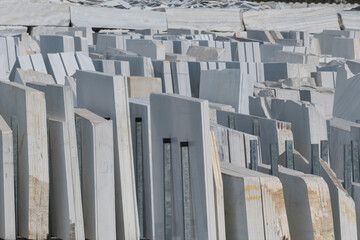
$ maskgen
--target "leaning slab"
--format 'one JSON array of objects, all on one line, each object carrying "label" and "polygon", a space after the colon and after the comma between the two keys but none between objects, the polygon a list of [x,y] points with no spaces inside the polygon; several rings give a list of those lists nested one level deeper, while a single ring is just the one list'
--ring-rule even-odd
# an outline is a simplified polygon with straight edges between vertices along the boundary
[{"label": "leaning slab", "polygon": [[113,121],[114,147],[115,189],[117,234],[117,238],[133,240],[138,239],[139,235],[139,228],[136,203],[136,198],[134,170],[130,126],[129,120],[128,97],[126,89],[126,78],[120,75],[114,76],[88,71],[76,71],[77,83],[77,101],[78,107],[85,108],[102,117],[109,118]]},{"label": "leaning slab", "polygon": [[46,111],[45,96],[42,92],[14,83],[0,81],[0,112],[7,124],[13,126],[13,131],[17,131],[17,135],[13,136],[19,140],[14,147],[14,151],[17,155],[17,163],[18,170],[16,190],[17,188],[17,197],[18,235],[25,238],[32,239],[38,238],[45,239],[48,233],[49,190],[49,178],[48,155],[46,120]]}]

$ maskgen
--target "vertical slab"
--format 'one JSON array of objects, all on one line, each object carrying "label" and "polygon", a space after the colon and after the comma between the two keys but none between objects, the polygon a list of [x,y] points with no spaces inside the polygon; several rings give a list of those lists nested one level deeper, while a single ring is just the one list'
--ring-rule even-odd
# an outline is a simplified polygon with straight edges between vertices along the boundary
[{"label": "vertical slab", "polygon": [[76,71],[77,81],[77,100],[78,106],[89,110],[102,117],[109,118],[113,121],[114,147],[114,153],[116,210],[117,238],[133,240],[138,239],[139,235],[139,227],[137,213],[135,184],[134,169],[132,153],[132,147],[129,118],[128,99],[127,95],[126,80],[124,76],[112,76],[96,72]]},{"label": "vertical slab", "polygon": [[115,203],[114,163],[113,138],[112,120],[107,120],[85,109],[76,108],[75,112],[81,128],[81,134],[80,138],[81,148],[78,150],[81,151],[81,158],[82,184],[82,197],[84,215],[85,239],[116,239],[116,226]]},{"label": "vertical slab", "polygon": [[18,172],[18,187],[17,192],[19,228],[18,229],[18,235],[25,238],[33,239],[38,238],[45,239],[48,233],[49,172],[48,167],[48,154],[47,141],[46,118],[46,110],[45,97],[43,93],[15,83],[5,82],[0,82],[0,112],[7,124],[11,124],[11,116],[17,116],[18,120],[18,132],[19,146],[17,154],[19,159]]},{"label": "vertical slab", "polygon": [[[46,111],[48,118],[54,121],[55,130],[59,135],[50,133],[50,138],[54,137],[54,141],[56,141],[63,146],[61,150],[57,149],[51,148],[51,163],[57,161],[56,158],[63,159],[60,161],[65,161],[70,167],[64,168],[71,170],[64,172],[60,172],[59,178],[67,182],[68,188],[60,189],[59,191],[65,190],[72,194],[68,196],[70,206],[73,205],[73,207],[68,209],[71,221],[64,216],[66,208],[60,207],[61,211],[58,212],[51,217],[59,220],[52,220],[56,222],[52,224],[52,232],[56,233],[59,238],[66,238],[70,236],[76,239],[84,239],[84,230],[82,202],[80,179],[79,165],[76,136],[74,112],[73,95],[71,88],[69,86],[53,85],[48,85],[32,83],[26,85],[45,93],[46,103]],[[57,202],[51,205],[51,209],[58,208],[58,204],[62,205],[62,202]],[[52,183],[55,183],[52,187],[56,188],[56,181],[55,182],[50,174]],[[71,228],[63,228],[63,225],[71,225]],[[56,171],[56,167],[52,169]],[[71,174],[71,178],[67,175]],[[53,197],[52,200],[57,201]],[[55,153],[52,151],[58,151]],[[66,231],[72,231],[70,233]]]},{"label": "vertical slab", "polygon": [[[181,167],[176,166],[180,162],[180,142],[188,142],[191,195],[193,234],[200,239],[216,239],[217,234],[216,227],[216,216],[215,211],[212,163],[208,161],[211,157],[209,110],[207,101],[190,98],[173,94],[154,94],[150,96],[151,114],[152,146],[154,187],[154,202],[156,231],[155,233],[156,239],[167,239],[165,235],[166,230],[164,217],[166,212],[164,195],[165,191],[163,143],[164,139],[171,139],[171,146],[173,168],[174,200],[175,214],[172,219],[172,226],[176,227],[181,226],[184,220],[182,211],[178,212],[183,206],[175,200],[182,199],[182,190],[177,191],[181,172]],[[177,237],[183,239],[185,232],[180,227],[171,234],[173,238]],[[182,113],[177,110],[182,108]]]},{"label": "vertical slab", "polygon": [[76,235],[76,215],[75,210],[73,178],[72,174],[67,174],[72,172],[72,168],[70,160],[71,158],[70,150],[71,146],[67,142],[69,138],[66,123],[61,121],[49,120],[50,149],[51,155],[50,167],[51,193],[50,200],[51,204],[51,234],[62,239],[79,239]]}]

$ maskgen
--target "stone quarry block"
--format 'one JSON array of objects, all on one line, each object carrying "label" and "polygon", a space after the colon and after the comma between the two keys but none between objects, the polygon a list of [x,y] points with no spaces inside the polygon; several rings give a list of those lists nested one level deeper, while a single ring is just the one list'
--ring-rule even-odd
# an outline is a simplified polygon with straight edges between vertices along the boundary
[{"label": "stone quarry block", "polygon": [[15,160],[18,168],[17,182],[16,189],[18,229],[18,235],[30,239],[40,238],[45,239],[48,233],[49,189],[49,176],[48,157],[45,97],[43,93],[16,83],[4,82],[0,82],[0,113],[9,126],[13,120],[14,123],[14,116],[17,120],[17,125],[13,123],[13,128],[17,130],[17,135],[13,137],[18,140],[16,147],[17,159]]},{"label": "stone quarry block", "polygon": [[0,237],[3,239],[16,239],[16,224],[15,207],[14,166],[13,143],[13,133],[11,129],[4,119],[0,116],[0,154],[1,173],[0,177],[2,181],[2,184],[0,194],[0,212],[1,216],[0,221]]},{"label": "stone quarry block", "polygon": [[138,77],[133,77],[131,76],[127,78],[128,96],[132,98],[149,98],[151,93],[162,93],[161,80],[160,78],[156,78]]},{"label": "stone quarry block", "polygon": [[130,239],[138,239],[139,233],[139,226],[137,213],[135,183],[131,137],[129,121],[128,97],[126,87],[126,78],[123,76],[113,76],[95,72],[77,71],[77,101],[79,107],[85,108],[103,117],[109,118],[113,121],[114,147],[115,189],[116,213],[116,220],[117,238]]},{"label": "stone quarry block", "polygon": [[78,150],[81,157],[80,161],[81,165],[82,199],[84,216],[85,236],[88,239],[116,239],[116,226],[115,203],[114,160],[113,140],[112,136],[113,132],[112,128],[113,124],[111,120],[107,120],[85,109],[76,108],[75,111],[75,118],[78,124],[77,131],[80,132],[80,139],[76,139],[81,147]]},{"label": "stone quarry block", "polygon": [[[212,163],[207,160],[211,158],[211,147],[209,113],[207,101],[170,94],[154,94],[150,96],[151,115],[152,147],[154,187],[154,209],[156,209],[154,217],[156,226],[155,233],[156,239],[166,239],[177,236],[180,238],[196,236],[202,239],[216,239],[217,233],[216,225]],[[180,112],[175,109],[181,109],[186,112]],[[188,126],[196,126],[195,128]]]}]

